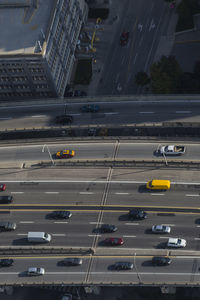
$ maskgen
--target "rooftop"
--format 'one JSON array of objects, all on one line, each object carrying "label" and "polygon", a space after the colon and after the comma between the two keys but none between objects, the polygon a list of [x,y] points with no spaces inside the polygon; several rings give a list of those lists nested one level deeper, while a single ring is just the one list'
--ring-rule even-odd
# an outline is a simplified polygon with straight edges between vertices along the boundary
[{"label": "rooftop", "polygon": [[0,5],[0,21],[1,25],[0,44],[0,55],[15,55],[32,54],[40,52],[42,45],[41,41],[42,41],[47,29],[51,13],[51,10],[56,0],[42,0],[38,1],[32,0],[1,0]]}]

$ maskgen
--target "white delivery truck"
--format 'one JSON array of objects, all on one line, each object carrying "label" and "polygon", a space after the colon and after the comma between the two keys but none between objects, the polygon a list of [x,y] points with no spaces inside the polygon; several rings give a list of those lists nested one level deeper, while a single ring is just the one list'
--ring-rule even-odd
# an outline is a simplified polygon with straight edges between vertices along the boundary
[{"label": "white delivery truck", "polygon": [[29,242],[38,243],[43,243],[50,242],[51,240],[51,235],[47,233],[43,232],[28,232],[28,236],[27,237]]}]

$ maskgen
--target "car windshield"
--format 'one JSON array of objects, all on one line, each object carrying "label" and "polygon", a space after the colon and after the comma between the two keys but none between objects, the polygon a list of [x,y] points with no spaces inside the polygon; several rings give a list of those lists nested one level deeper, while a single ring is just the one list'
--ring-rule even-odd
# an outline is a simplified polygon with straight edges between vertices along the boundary
[{"label": "car windshield", "polygon": [[177,244],[181,244],[181,239],[178,239]]}]

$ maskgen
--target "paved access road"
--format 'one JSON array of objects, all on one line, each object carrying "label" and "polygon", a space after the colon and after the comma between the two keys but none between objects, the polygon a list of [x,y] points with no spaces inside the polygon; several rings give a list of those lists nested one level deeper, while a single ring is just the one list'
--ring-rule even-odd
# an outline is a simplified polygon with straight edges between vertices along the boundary
[{"label": "paved access road", "polygon": [[[13,266],[8,268],[1,268],[0,273],[0,280],[2,284],[5,283],[9,284],[16,283],[32,283],[36,284],[49,283],[47,284],[56,283],[82,283],[86,285],[90,282],[100,284],[107,284],[111,283],[116,284],[164,284],[171,283],[195,285],[199,284],[200,274],[199,269],[200,261],[200,257],[179,256],[173,257],[171,265],[162,267],[153,267],[151,263],[152,256],[145,256],[141,257],[127,256],[116,255],[115,257],[97,257],[99,256],[91,258],[82,256],[83,262],[82,266],[74,267],[65,267],[60,265],[64,257],[15,257]],[[131,261],[134,265],[133,270],[127,271],[116,271],[111,268],[114,263],[119,261]],[[45,268],[45,275],[36,277],[28,277],[26,272],[29,267],[41,267]]]},{"label": "paved access road", "polygon": [[[112,142],[106,142],[68,143],[70,142],[62,143],[59,142],[55,143],[50,143],[47,145],[43,144],[12,146],[0,146],[0,161],[15,162],[42,161],[48,161],[52,158],[55,159],[56,152],[65,149],[70,149],[75,150],[75,157],[70,160],[76,159],[95,160],[107,160],[111,159],[128,160],[164,160],[163,156],[158,156],[156,152],[159,146],[164,145],[173,144],[176,142],[167,142],[163,143],[155,142],[151,143],[141,142],[124,142],[114,141]],[[200,144],[198,143],[189,144],[183,143],[177,143],[186,146],[186,152],[184,155],[176,157],[167,157],[167,160],[174,159],[179,160],[187,160],[191,161],[200,159]]]},{"label": "paved access road", "polygon": [[[164,100],[158,101],[124,101],[116,102],[118,101],[110,102],[105,96],[105,102],[97,103],[100,107],[100,111],[97,113],[82,113],[81,108],[85,103],[73,103],[71,99],[66,99],[66,104],[57,104],[39,105],[0,107],[0,121],[1,129],[30,128],[49,126],[60,126],[55,124],[55,117],[66,113],[72,115],[74,118],[72,125],[83,125],[114,124],[118,125],[123,124],[140,124],[149,123],[172,122],[200,122],[200,103],[198,100],[192,101],[178,101],[174,100],[168,101]],[[87,102],[87,97],[84,101]]]}]

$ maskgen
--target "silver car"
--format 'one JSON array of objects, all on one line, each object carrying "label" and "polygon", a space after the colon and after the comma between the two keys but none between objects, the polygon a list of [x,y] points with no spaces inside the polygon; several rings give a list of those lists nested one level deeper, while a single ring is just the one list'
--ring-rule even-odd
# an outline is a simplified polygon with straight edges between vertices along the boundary
[{"label": "silver car", "polygon": [[45,270],[44,268],[36,267],[29,267],[27,272],[28,276],[38,276],[43,275],[45,274]]},{"label": "silver car", "polygon": [[153,226],[152,227],[152,232],[155,233],[170,233],[171,232],[171,228],[169,226],[161,225],[155,225]]}]

